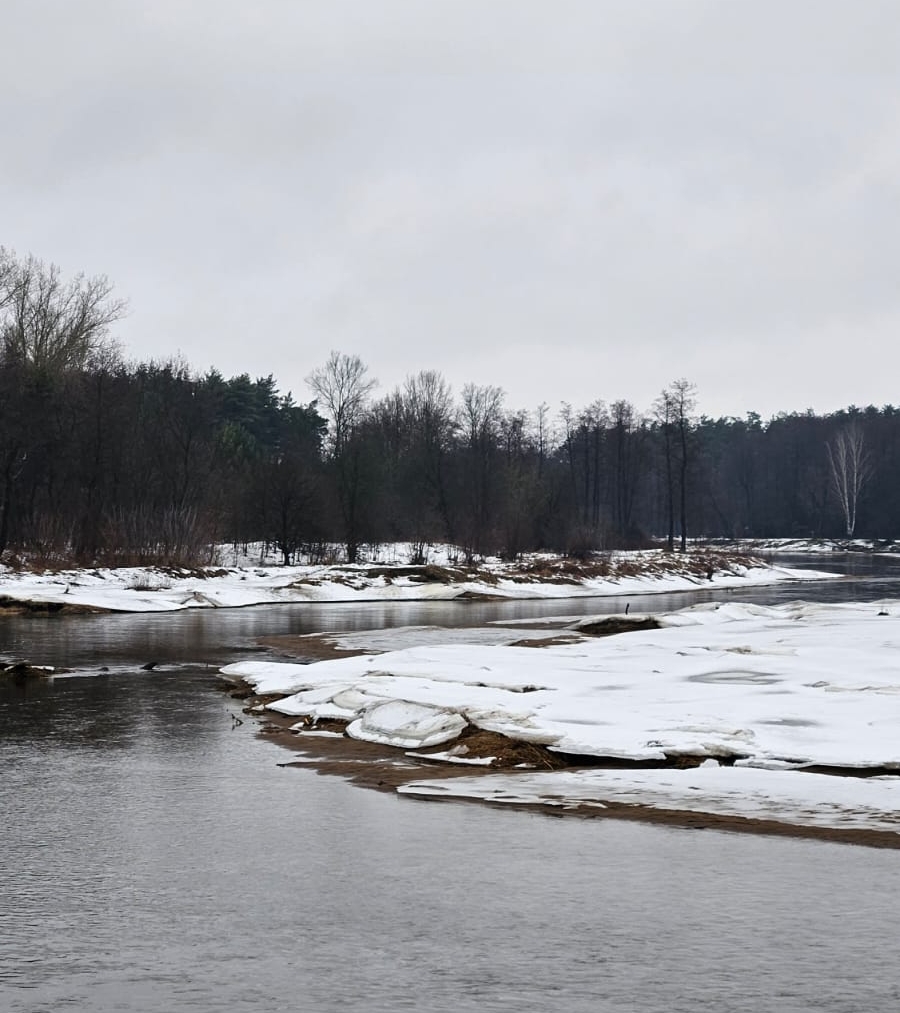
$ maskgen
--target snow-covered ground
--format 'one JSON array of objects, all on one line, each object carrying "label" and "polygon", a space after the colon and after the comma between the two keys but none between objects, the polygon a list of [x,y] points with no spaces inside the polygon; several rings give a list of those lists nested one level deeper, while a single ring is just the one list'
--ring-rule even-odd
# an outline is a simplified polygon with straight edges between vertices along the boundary
[{"label": "snow-covered ground", "polygon": [[723,548],[757,554],[824,554],[854,552],[896,555],[900,549],[896,542],[871,539],[769,538],[765,539],[724,539],[704,540],[695,544]]},{"label": "snow-covered ground", "polygon": [[723,556],[721,565],[713,566],[711,575],[691,571],[692,553],[685,556],[647,552],[612,554],[612,575],[563,578],[538,568],[529,573],[520,565],[488,560],[471,569],[461,565],[451,572],[443,562],[424,569],[401,565],[395,553],[384,556],[390,561],[355,565],[249,565],[249,561],[199,574],[186,571],[128,568],[33,572],[0,567],[0,600],[133,612],[159,612],[195,608],[232,607],[276,603],[434,600],[478,596],[505,598],[560,598],[638,594],[714,588],[740,588],[771,584],[785,580],[819,579],[835,575],[761,564],[747,566]]},{"label": "snow-covered ground", "polygon": [[682,772],[670,770],[549,772],[479,778],[467,784],[433,782],[404,789],[422,793],[474,792],[480,796],[595,803],[611,800],[798,822],[828,820],[830,826],[892,824],[899,789],[897,776],[862,779],[799,772],[804,766],[900,771],[900,601],[871,604],[792,604],[768,607],[734,603],[701,605],[656,617],[663,627],[559,646],[527,647],[450,644],[423,646],[308,665],[255,662],[229,666],[224,673],[246,679],[261,693],[290,694],[269,706],[278,713],[311,719],[338,718],[348,721],[351,737],[417,750],[452,741],[467,724],[564,753],[664,763],[680,755],[715,758],[736,764]]}]

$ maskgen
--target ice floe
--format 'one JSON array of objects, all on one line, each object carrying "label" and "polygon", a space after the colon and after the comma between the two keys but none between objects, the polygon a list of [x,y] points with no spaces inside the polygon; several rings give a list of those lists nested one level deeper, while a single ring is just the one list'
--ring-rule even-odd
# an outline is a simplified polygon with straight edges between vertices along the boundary
[{"label": "ice floe", "polygon": [[348,726],[348,734],[357,739],[388,745],[413,747],[421,749],[457,738],[468,723],[462,715],[444,707],[425,705],[398,699],[377,702],[365,708],[360,716]]}]

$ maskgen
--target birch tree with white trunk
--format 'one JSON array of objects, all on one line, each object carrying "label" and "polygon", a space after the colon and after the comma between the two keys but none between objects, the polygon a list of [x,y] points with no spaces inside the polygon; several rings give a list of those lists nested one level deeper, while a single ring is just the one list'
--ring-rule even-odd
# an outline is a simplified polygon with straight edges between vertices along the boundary
[{"label": "birch tree with white trunk", "polygon": [[873,472],[871,456],[866,449],[863,431],[857,423],[851,423],[837,433],[833,443],[825,443],[834,487],[844,519],[846,536],[852,538],[855,531],[858,501],[863,487]]}]

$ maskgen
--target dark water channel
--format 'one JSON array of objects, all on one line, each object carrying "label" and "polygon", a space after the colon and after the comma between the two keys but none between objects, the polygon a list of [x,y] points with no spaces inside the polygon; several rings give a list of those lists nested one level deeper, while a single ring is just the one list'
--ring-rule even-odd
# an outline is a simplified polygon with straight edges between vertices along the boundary
[{"label": "dark water channel", "polygon": [[[0,653],[110,673],[0,688],[0,1011],[98,1011],[514,1011],[895,1011],[900,1009],[900,971],[892,949],[899,925],[900,853],[839,845],[541,816],[457,804],[429,804],[373,793],[312,772],[278,767],[286,754],[256,736],[249,722],[232,730],[233,701],[214,691],[214,664],[250,654],[256,635],[427,623],[474,625],[489,619],[620,610],[622,604],[597,599],[587,602],[395,606],[275,608],[138,617],[3,618]],[[851,582],[742,593],[741,599],[900,597],[891,559]],[[174,666],[151,674],[137,668],[146,657]],[[671,608],[677,596],[653,596],[653,608]]]}]

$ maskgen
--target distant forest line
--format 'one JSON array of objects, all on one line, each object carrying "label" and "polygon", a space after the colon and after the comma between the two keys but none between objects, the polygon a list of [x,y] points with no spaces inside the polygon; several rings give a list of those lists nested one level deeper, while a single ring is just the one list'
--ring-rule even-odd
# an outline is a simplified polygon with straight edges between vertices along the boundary
[{"label": "distant forest line", "polygon": [[338,545],[349,562],[362,557],[366,546],[405,540],[425,562],[429,543],[451,542],[470,558],[491,554],[514,558],[527,551],[550,550],[581,557],[600,549],[641,546],[660,536],[674,549],[697,537],[897,537],[900,514],[900,408],[855,407],[823,416],[808,412],[712,419],[701,413],[697,392],[687,380],[674,380],[650,406],[601,399],[583,407],[511,409],[499,387],[470,383],[455,394],[438,371],[419,371],[391,392],[379,393],[365,363],[356,355],[334,352],[309,373],[310,401],[302,404],[279,392],[274,376],[225,378],[215,370],[199,375],[181,360],[127,363],[107,334],[124,309],[103,277],[64,280],[56,267],[0,249],[0,554],[50,561],[187,565],[211,564],[216,543],[268,542],[288,561],[301,551],[326,560]]}]

